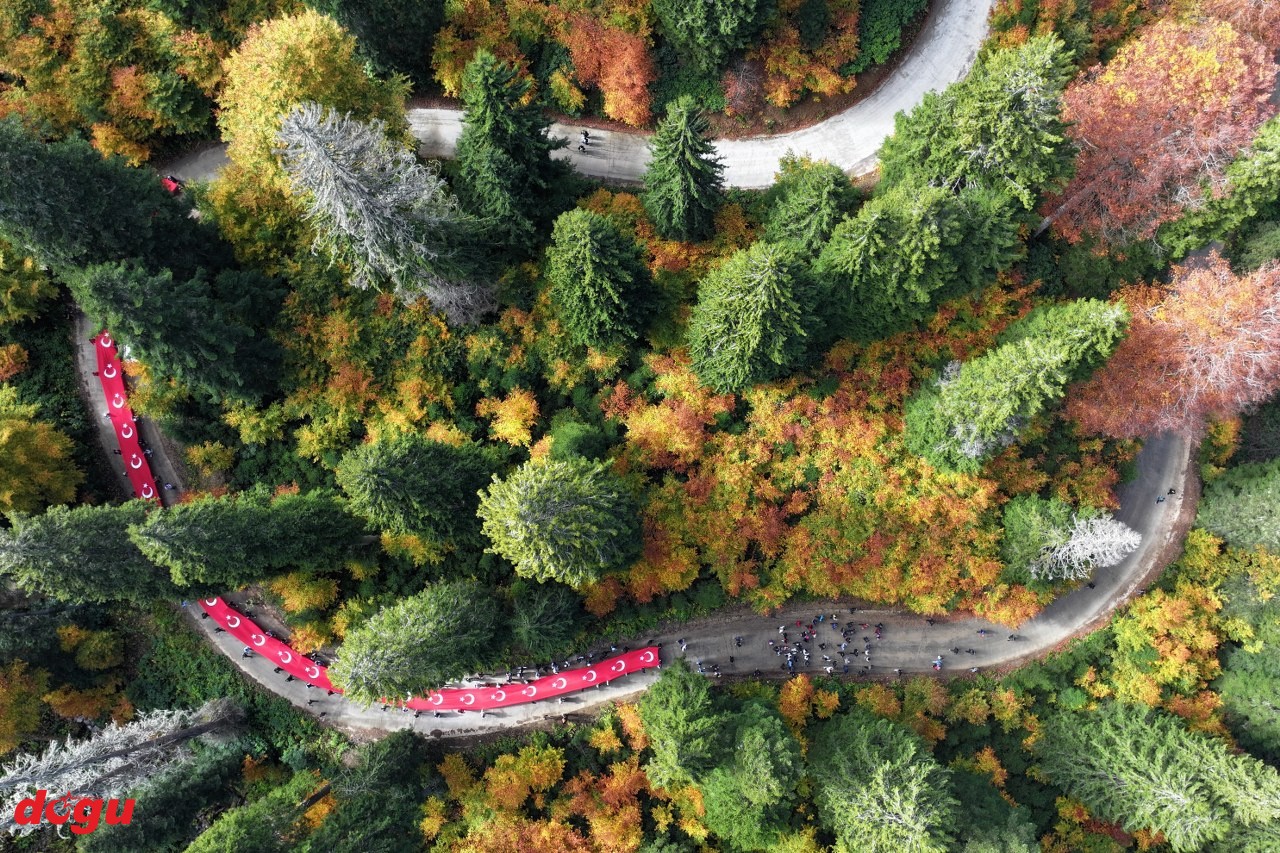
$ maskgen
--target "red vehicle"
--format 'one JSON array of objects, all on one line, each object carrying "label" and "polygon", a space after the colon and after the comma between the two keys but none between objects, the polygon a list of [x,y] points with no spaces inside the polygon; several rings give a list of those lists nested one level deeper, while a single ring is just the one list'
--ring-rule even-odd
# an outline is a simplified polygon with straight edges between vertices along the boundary
[{"label": "red vehicle", "polygon": [[162,178],[162,185],[164,189],[172,194],[177,195],[183,191],[184,185],[180,179],[172,175],[167,175]]}]

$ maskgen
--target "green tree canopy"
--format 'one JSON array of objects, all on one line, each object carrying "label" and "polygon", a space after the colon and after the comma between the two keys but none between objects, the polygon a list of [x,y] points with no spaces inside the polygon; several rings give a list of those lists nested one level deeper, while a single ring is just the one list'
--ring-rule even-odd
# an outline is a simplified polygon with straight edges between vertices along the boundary
[{"label": "green tree canopy", "polygon": [[822,821],[848,850],[862,849],[880,853],[942,853],[949,850],[957,805],[951,790],[949,772],[930,755],[924,743],[916,735],[890,721],[860,713],[846,713],[832,719],[821,727],[808,753],[815,790],[814,798]]},{"label": "green tree canopy", "polygon": [[129,528],[130,538],[149,559],[169,569],[178,584],[233,589],[297,568],[329,568],[351,554],[362,538],[364,525],[348,514],[332,494],[320,491],[280,495],[272,501],[263,487],[223,498],[210,496],[150,513],[146,520]]},{"label": "green tree canopy", "polygon": [[1007,196],[981,189],[966,189],[955,195],[945,188],[899,184],[868,201],[855,216],[840,222],[813,267],[823,290],[824,298],[838,315],[845,334],[859,340],[874,340],[924,321],[938,303],[987,284],[991,276],[1017,259],[1019,242],[1013,207]]},{"label": "green tree canopy", "polygon": [[723,201],[722,163],[708,137],[709,121],[691,96],[681,96],[668,105],[667,112],[650,140],[650,158],[645,175],[644,205],[659,234],[669,239],[702,240],[714,233],[714,218]]},{"label": "green tree canopy", "polygon": [[340,657],[328,671],[329,675],[355,702],[372,703],[381,699],[398,699],[423,693],[480,668],[494,660],[502,650],[499,643],[500,609],[491,594],[473,580],[441,582],[383,609],[345,637]]},{"label": "green tree canopy", "polygon": [[1222,537],[1232,546],[1245,549],[1260,546],[1274,553],[1280,553],[1280,458],[1267,462],[1242,464],[1228,469],[1206,485],[1204,496],[1197,513],[1196,524]]},{"label": "green tree canopy", "polygon": [[1123,306],[1092,300],[1079,300],[1070,303],[1042,308],[1006,332],[1006,342],[965,364],[951,363],[937,380],[924,386],[906,404],[906,438],[908,447],[936,466],[953,470],[976,471],[989,454],[1012,443],[1026,424],[1062,396],[1068,383],[1082,375],[1082,370],[1097,364],[1116,347],[1128,322],[1128,315]]},{"label": "green tree canopy", "polygon": [[654,0],[652,8],[662,34],[675,48],[683,63],[706,73],[713,73],[722,68],[730,54],[749,46],[776,10],[774,0]]},{"label": "green tree canopy", "polygon": [[479,511],[483,531],[492,544],[487,550],[512,562],[518,575],[540,581],[558,581],[577,588],[595,581],[607,573],[625,567],[639,552],[639,520],[634,498],[605,464],[576,459],[525,463],[502,481],[495,474],[491,486],[481,493]]},{"label": "green tree canopy", "polygon": [[664,667],[658,680],[641,698],[638,709],[650,742],[651,758],[645,766],[646,775],[653,785],[674,790],[699,778],[716,764],[721,756],[724,718],[715,707],[708,679],[692,671],[683,657]]},{"label": "green tree canopy", "polygon": [[378,529],[401,535],[417,536],[434,548],[469,547],[481,544],[480,525],[476,512],[479,502],[478,493],[488,482],[497,466],[492,454],[477,444],[450,445],[409,434],[361,445],[346,454],[336,467],[337,482],[347,496],[350,509]]},{"label": "green tree canopy", "polygon": [[547,276],[551,283],[552,303],[570,338],[577,344],[601,348],[617,343],[627,344],[635,340],[643,330],[651,312],[653,299],[651,278],[640,247],[609,220],[593,212],[579,208],[563,213],[554,224],[552,245],[547,249]]},{"label": "green tree canopy", "polygon": [[457,146],[458,177],[456,187],[463,206],[484,220],[493,238],[518,253],[531,252],[542,229],[564,208],[566,184],[570,169],[565,163],[551,159],[550,152],[566,145],[565,140],[548,137],[549,123],[536,103],[525,101],[532,82],[518,75],[517,69],[485,50],[479,50],[464,69],[462,95],[464,104],[463,127]]},{"label": "green tree canopy", "polygon": [[286,783],[270,789],[265,795],[243,806],[226,811],[186,848],[185,853],[239,853],[251,850],[257,853],[286,853],[293,848],[289,835],[296,822],[302,817],[307,796],[321,784],[312,772],[299,772]]},{"label": "green tree canopy", "polygon": [[734,746],[727,756],[728,760],[711,770],[702,783],[707,826],[735,850],[771,850],[792,812],[796,786],[801,776],[803,764],[798,744],[775,709],[760,702],[747,702],[732,716],[732,732],[726,742]]},{"label": "green tree canopy", "polygon": [[432,78],[431,58],[435,37],[444,19],[444,0],[305,0],[309,7],[335,20],[355,38],[360,54],[368,60],[377,74],[384,77],[400,74],[407,76],[416,84],[429,84]]},{"label": "green tree canopy", "polygon": [[793,242],[802,254],[813,256],[818,254],[842,219],[856,209],[861,197],[846,174],[828,161],[816,161],[789,153],[782,158],[772,193],[776,199],[768,214],[765,224],[765,239],[773,243]]},{"label": "green tree canopy", "polygon": [[182,591],[172,581],[168,571],[149,560],[128,537],[128,527],[144,523],[151,504],[137,499],[121,505],[83,506],[72,509],[55,506],[40,516],[14,515],[12,529],[0,530],[0,574],[9,577],[23,590],[71,603],[126,601],[140,604],[192,595],[201,595],[219,590],[204,586]]},{"label": "green tree canopy", "polygon": [[1069,55],[1057,35],[1034,37],[1016,48],[991,51],[983,55],[965,78],[939,93],[930,91],[913,111],[896,115],[895,131],[881,148],[882,179],[890,183],[927,184],[955,190],[971,186],[980,186],[1016,197],[1026,210],[1034,209],[1041,191],[1048,188],[1060,189],[1071,175],[1074,147],[1066,137],[1061,116],[1061,92],[1075,74]]},{"label": "green tree canopy", "polygon": [[220,267],[231,263],[229,249],[212,228],[188,217],[189,208],[165,191],[153,172],[130,168],[121,158],[104,158],[84,140],[76,138],[50,143],[41,142],[14,117],[0,120],[0,158],[6,165],[0,177],[0,238],[59,274],[81,265],[139,258],[148,269],[171,268],[177,277],[192,276],[200,266]]},{"label": "green tree canopy", "polygon": [[[281,358],[278,347],[264,336],[259,336],[241,317],[250,313],[250,301],[246,289],[255,285],[270,292],[275,285],[257,273],[226,270],[212,282],[202,268],[190,280],[176,280],[168,268],[151,274],[135,261],[92,265],[66,274],[67,282],[80,307],[97,323],[111,330],[114,338],[136,350],[136,354],[157,376],[171,377],[187,388],[204,389],[220,399],[258,400],[273,387]],[[218,294],[245,294],[237,304],[220,298]]]},{"label": "green tree canopy", "polygon": [[1093,714],[1063,712],[1045,721],[1035,746],[1040,765],[1048,777],[1097,816],[1115,822],[1128,831],[1148,829],[1163,833],[1173,851],[1199,851],[1212,841],[1223,840],[1243,826],[1258,826],[1280,818],[1280,773],[1252,757],[1232,754],[1223,741],[1188,731],[1178,717],[1146,707],[1106,702]]},{"label": "green tree canopy", "polygon": [[722,393],[740,391],[756,383],[784,375],[797,364],[805,350],[807,336],[815,321],[815,292],[804,267],[790,246],[758,242],[736,253],[705,277],[699,287],[699,297],[691,315],[688,329],[689,347],[693,369],[702,382]]}]

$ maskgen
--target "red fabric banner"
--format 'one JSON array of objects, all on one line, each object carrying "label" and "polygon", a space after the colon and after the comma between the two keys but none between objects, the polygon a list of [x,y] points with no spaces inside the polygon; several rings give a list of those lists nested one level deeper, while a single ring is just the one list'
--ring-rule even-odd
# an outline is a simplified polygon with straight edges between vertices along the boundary
[{"label": "red fabric banner", "polygon": [[[430,692],[427,696],[387,702],[415,710],[443,711],[450,710],[466,711],[497,708],[553,698],[606,683],[630,673],[660,666],[660,650],[656,647],[646,647],[603,660],[591,666],[563,671],[533,680],[464,688],[447,688]],[[249,618],[229,606],[221,597],[200,601],[203,610],[229,633],[256,654],[295,677],[321,688],[341,693],[327,678],[327,668],[296,652],[283,642],[270,636]]]},{"label": "red fabric banner", "polygon": [[103,416],[110,419],[121,453],[121,459],[126,473],[134,491],[134,496],[160,503],[157,487],[139,440],[139,432],[135,417],[129,407],[125,385],[123,367],[118,355],[116,345],[108,333],[104,332],[94,338],[94,346],[97,360],[98,374],[107,403],[107,409]]}]

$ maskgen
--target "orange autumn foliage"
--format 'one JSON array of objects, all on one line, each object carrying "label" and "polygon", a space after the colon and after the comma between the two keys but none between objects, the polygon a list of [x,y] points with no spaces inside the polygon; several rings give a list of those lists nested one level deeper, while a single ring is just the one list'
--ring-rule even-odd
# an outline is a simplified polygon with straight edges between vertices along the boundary
[{"label": "orange autumn foliage", "polygon": [[604,23],[592,15],[579,14],[568,17],[559,38],[568,50],[573,62],[575,75],[582,84],[599,86],[604,99],[603,109],[607,116],[634,127],[646,125],[651,119],[651,97],[648,86],[657,78],[647,33],[630,32]]}]

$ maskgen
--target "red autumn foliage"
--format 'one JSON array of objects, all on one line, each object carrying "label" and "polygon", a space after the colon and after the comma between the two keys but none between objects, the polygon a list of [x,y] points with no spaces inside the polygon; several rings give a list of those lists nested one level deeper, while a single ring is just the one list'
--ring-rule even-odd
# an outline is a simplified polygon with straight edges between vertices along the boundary
[{"label": "red autumn foliage", "polygon": [[1213,253],[1204,265],[1175,267],[1168,292],[1149,287],[1128,288],[1120,294],[1134,315],[1130,331],[1102,370],[1070,391],[1067,412],[1087,430],[1125,438],[1169,430],[1195,436],[1203,430],[1206,420],[1230,417],[1280,390],[1280,316],[1275,307],[1280,297],[1280,262],[1272,262],[1247,275],[1235,276],[1226,261]]},{"label": "red autumn foliage", "polygon": [[1076,176],[1058,198],[1048,199],[1044,210],[1061,236],[1074,243],[1091,233],[1111,247],[1154,237],[1159,226],[1180,216],[1182,211],[1223,190],[1226,167],[1251,141],[1258,126],[1276,112],[1267,101],[1278,71],[1270,50],[1222,21],[1187,23],[1165,20],[1146,28],[1105,67],[1094,67],[1068,88],[1064,98],[1064,117],[1071,123],[1069,132],[1080,147]]},{"label": "red autumn foliage", "polygon": [[643,34],[628,32],[605,24],[587,15],[577,15],[569,18],[560,38],[569,51],[578,81],[586,85],[598,85],[604,97],[604,111],[609,117],[637,127],[647,124],[651,118],[651,99],[648,87],[657,77],[647,38]]}]

